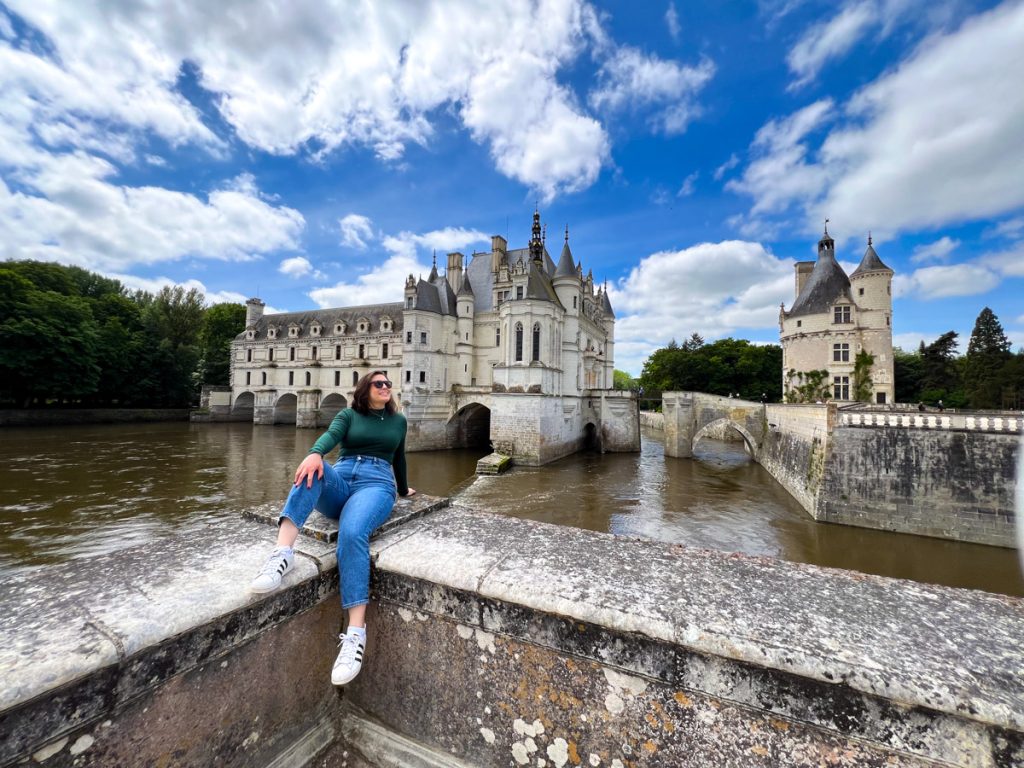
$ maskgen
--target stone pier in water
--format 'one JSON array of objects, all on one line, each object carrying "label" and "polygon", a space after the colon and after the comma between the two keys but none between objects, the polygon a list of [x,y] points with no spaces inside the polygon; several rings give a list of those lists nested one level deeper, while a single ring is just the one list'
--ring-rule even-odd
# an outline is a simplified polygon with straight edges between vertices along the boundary
[{"label": "stone pier in water", "polygon": [[277,593],[255,597],[246,590],[272,544],[274,507],[210,528],[198,547],[194,536],[160,540],[110,556],[85,559],[7,578],[0,602],[2,692],[0,700],[0,766],[37,762],[47,766],[516,766],[851,766],[1003,768],[1024,765],[1024,600],[566,528],[447,506],[443,499],[400,500],[393,522],[372,541],[374,561],[368,658],[356,682],[339,691],[328,682],[340,619],[332,524],[313,521],[297,544],[296,566]]}]

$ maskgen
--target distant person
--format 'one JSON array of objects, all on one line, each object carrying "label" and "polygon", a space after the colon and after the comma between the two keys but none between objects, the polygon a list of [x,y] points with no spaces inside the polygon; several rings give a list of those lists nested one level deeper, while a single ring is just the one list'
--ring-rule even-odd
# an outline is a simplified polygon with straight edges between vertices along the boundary
[{"label": "distant person", "polygon": [[945,411],[944,410],[944,405],[942,399],[939,399],[937,403],[937,408],[940,413]]},{"label": "distant person", "polygon": [[919,412],[923,412],[926,410],[926,406],[922,403],[924,402],[919,402],[918,406],[918,410]]},{"label": "distant person", "polygon": [[[295,472],[294,482],[278,521],[277,546],[251,585],[251,592],[260,593],[275,591],[294,564],[294,544],[301,528],[315,507],[325,516],[339,520],[337,555],[342,609],[348,612],[347,631],[340,636],[340,651],[333,666],[331,678],[334,685],[343,685],[355,678],[361,668],[366,642],[365,612],[369,597],[369,535],[389,518],[397,495],[410,496],[417,492],[407,485],[405,446],[407,423],[405,417],[397,412],[392,395],[392,384],[384,371],[373,371],[359,380],[353,393],[352,406],[339,412],[325,433],[320,436]],[[334,466],[323,460],[323,456],[340,444],[340,457]]]}]

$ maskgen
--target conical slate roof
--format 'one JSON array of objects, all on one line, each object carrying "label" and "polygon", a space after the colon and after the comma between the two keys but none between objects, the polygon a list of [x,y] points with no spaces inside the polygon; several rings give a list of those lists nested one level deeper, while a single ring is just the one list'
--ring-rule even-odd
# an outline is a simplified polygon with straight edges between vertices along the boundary
[{"label": "conical slate roof", "polygon": [[577,276],[573,257],[567,239],[562,250],[558,264],[553,276],[556,278],[563,277],[569,277],[576,278]]},{"label": "conical slate roof", "polygon": [[475,295],[471,285],[471,282],[469,278],[468,269],[467,272],[464,276],[463,280],[457,295],[460,296],[465,296],[474,297]]},{"label": "conical slate roof", "polygon": [[894,271],[883,263],[874,249],[872,243],[871,238],[869,235],[867,249],[860,263],[850,277],[855,277],[866,272],[883,270],[891,272]]},{"label": "conical slate roof", "polygon": [[615,317],[611,304],[609,299],[607,290],[602,291],[602,309],[607,316],[613,318]]},{"label": "conical slate roof", "polygon": [[791,317],[826,312],[833,303],[844,294],[849,295],[850,283],[849,279],[834,257],[834,252],[829,248],[821,250],[817,262],[787,316]]}]

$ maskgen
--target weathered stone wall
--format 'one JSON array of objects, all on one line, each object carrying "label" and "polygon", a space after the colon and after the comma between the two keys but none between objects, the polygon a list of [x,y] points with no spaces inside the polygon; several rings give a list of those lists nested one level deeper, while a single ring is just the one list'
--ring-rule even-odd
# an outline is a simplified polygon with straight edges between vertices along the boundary
[{"label": "weathered stone wall", "polygon": [[665,418],[663,413],[650,411],[640,411],[640,422],[642,426],[663,431],[665,427]]},{"label": "weathered stone wall", "polygon": [[631,452],[640,450],[640,425],[637,399],[630,391],[606,391],[592,393],[600,399],[600,449],[606,452]]},{"label": "weathered stone wall", "polygon": [[116,408],[98,409],[49,409],[45,410],[23,409],[0,410],[0,426],[46,426],[76,424],[148,422],[165,421],[185,421],[189,419],[189,409],[127,408]]},{"label": "weathered stone wall", "polygon": [[1008,547],[1016,546],[1014,504],[1016,457],[1019,446],[1018,435],[1008,432],[986,432],[962,429],[919,429],[892,426],[840,426],[834,431],[817,518],[826,521]]},{"label": "weathered stone wall", "polygon": [[[300,554],[279,593],[248,595],[247,585],[273,540],[273,527],[241,520],[224,522],[200,550],[189,535],[118,553],[117,570],[103,556],[8,578],[0,598],[0,669],[0,766],[35,760],[49,766],[259,766],[524,765],[681,766],[1009,768],[1024,762],[1024,648],[1024,600],[638,540],[449,508],[424,498],[398,502],[399,521],[371,543],[374,566],[368,654],[361,675],[339,696],[328,681],[340,614],[331,529],[320,517],[296,546]],[[395,759],[430,752],[429,762],[399,763]]]},{"label": "weathered stone wall", "polygon": [[835,405],[814,405],[768,404],[765,415],[768,428],[764,436],[758,461],[801,505],[810,514],[816,517],[823,485],[830,440],[830,425],[835,419]]}]

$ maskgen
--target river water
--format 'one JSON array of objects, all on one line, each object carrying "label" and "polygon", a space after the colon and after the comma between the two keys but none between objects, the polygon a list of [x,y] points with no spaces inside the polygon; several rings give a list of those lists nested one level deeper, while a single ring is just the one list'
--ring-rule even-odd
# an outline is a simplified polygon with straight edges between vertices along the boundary
[{"label": "river water", "polygon": [[[409,454],[410,485],[432,495],[453,495],[455,503],[515,516],[602,531],[936,583],[1024,596],[1024,586],[1015,551],[814,522],[760,466],[750,461],[740,444],[702,439],[695,460],[665,458],[659,432],[645,432],[640,454],[579,454],[540,468],[519,468],[498,477],[474,477],[479,451],[460,450]],[[155,423],[0,430],[0,574],[81,557],[110,553],[159,537],[186,532],[201,540],[217,535],[217,521],[236,515],[240,509],[283,499],[295,468],[319,432],[248,424]]]}]

